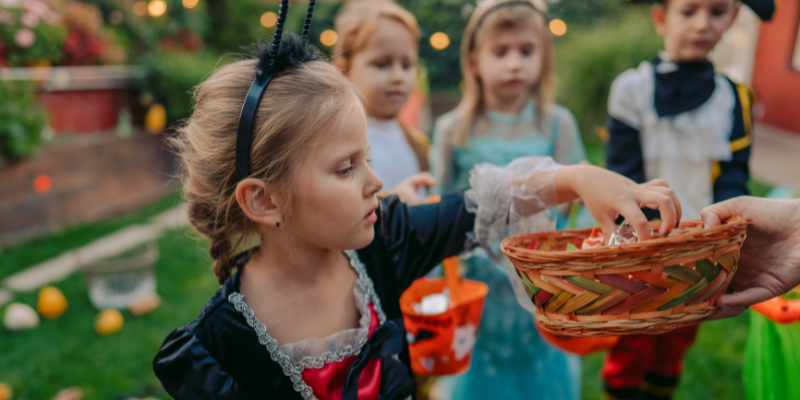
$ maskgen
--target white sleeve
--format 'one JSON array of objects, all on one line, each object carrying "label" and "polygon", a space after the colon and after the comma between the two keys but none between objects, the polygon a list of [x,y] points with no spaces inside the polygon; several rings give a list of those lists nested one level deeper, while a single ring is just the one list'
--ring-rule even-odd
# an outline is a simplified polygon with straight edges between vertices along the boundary
[{"label": "white sleeve", "polygon": [[492,260],[503,266],[506,271],[520,305],[531,312],[535,309],[511,263],[499,250],[500,242],[507,237],[524,233],[547,231],[555,229],[555,213],[551,209],[559,203],[555,185],[556,172],[563,166],[556,163],[549,157],[523,157],[513,161],[505,168],[486,163],[477,164],[470,174],[470,189],[464,194],[467,211],[475,213],[476,219],[473,239],[477,241]]},{"label": "white sleeve", "polygon": [[641,107],[645,104],[652,104],[647,102],[648,93],[652,93],[653,70],[651,63],[643,62],[638,69],[629,69],[615,79],[611,88],[608,103],[608,111],[609,115],[623,122],[636,129],[641,129],[643,124]]}]

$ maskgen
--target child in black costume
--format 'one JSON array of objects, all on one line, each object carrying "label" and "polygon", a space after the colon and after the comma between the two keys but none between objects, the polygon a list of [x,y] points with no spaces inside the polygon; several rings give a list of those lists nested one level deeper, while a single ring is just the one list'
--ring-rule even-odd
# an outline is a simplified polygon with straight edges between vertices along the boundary
[{"label": "child in black costume", "polygon": [[[176,139],[185,171],[184,186],[191,225],[210,239],[214,270],[222,286],[206,305],[196,320],[170,334],[154,360],[154,370],[168,392],[175,399],[407,399],[414,393],[399,303],[400,293],[442,260],[475,245],[466,238],[472,230],[483,244],[505,233],[509,225],[514,232],[538,229],[543,219],[541,212],[559,203],[582,197],[590,211],[610,227],[619,212],[636,222],[642,236],[650,233],[640,206],[659,207],[665,217],[662,234],[680,218],[680,207],[671,189],[660,183],[639,185],[619,175],[591,166],[561,167],[548,158],[523,158],[502,169],[485,163],[475,168],[470,192],[445,195],[439,203],[409,207],[392,197],[377,199],[382,183],[370,168],[367,157],[369,147],[363,106],[352,84],[335,67],[319,59],[297,38],[289,35],[272,54],[264,52],[259,60],[244,60],[223,67],[197,88],[195,111]],[[255,239],[261,245],[232,257],[234,249]]]},{"label": "child in black costume", "polygon": [[[608,168],[639,182],[661,178],[669,183],[681,201],[684,217],[692,219],[700,218],[700,211],[711,204],[747,194],[748,168],[752,130],[751,108],[752,98],[750,90],[715,72],[707,56],[734,21],[740,6],[737,0],[667,0],[655,5],[652,14],[655,28],[665,41],[665,50],[652,60],[625,72],[615,80],[610,93],[607,157]],[[698,326],[690,326],[662,335],[638,335],[622,337],[606,360],[603,370],[607,397],[613,399],[671,399],[683,367],[683,360],[697,333]],[[773,0],[744,0],[763,19],[769,19],[775,8]],[[646,210],[647,217],[656,218],[657,212]]]}]

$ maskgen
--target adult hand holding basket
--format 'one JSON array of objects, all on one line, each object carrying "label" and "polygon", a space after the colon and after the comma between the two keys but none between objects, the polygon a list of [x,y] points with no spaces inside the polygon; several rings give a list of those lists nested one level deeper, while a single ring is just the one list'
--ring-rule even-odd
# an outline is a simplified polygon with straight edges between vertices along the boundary
[{"label": "adult hand holding basket", "polygon": [[[645,333],[658,334],[706,320],[720,309],[713,303],[726,289],[737,269],[740,249],[745,239],[747,226],[752,222],[749,218],[736,217],[719,226],[705,229],[701,220],[684,221],[670,236],[614,247],[599,247],[575,251],[544,251],[527,249],[532,240],[555,242],[555,249],[564,249],[568,243],[580,241],[589,236],[591,229],[564,231],[517,235],[506,239],[501,243],[501,250],[514,265],[536,307],[536,317],[543,329],[560,335],[597,337]],[[651,223],[653,230],[659,229],[660,223]]]}]

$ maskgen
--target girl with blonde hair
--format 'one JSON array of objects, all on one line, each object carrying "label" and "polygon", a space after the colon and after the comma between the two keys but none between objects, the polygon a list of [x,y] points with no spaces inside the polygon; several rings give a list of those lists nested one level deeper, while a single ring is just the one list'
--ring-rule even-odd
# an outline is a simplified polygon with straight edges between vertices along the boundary
[{"label": "girl with blonde hair", "polygon": [[[368,164],[369,143],[364,108],[355,88],[334,66],[320,59],[302,37],[281,35],[289,0],[284,0],[272,47],[263,49],[257,60],[243,60],[222,67],[195,89],[195,109],[175,140],[184,170],[183,186],[191,226],[209,239],[213,270],[221,286],[193,321],[169,334],[152,365],[167,392],[175,399],[282,399],[401,400],[414,396],[399,300],[402,291],[444,259],[475,245],[466,238],[472,230],[484,244],[493,231],[510,223],[526,231],[538,229],[544,208],[582,196],[594,214],[611,219],[618,213],[644,218],[639,206],[657,204],[664,217],[664,232],[679,219],[679,206],[666,186],[638,184],[608,171],[588,166],[560,166],[547,157],[518,159],[505,168],[485,164],[475,169],[471,192],[446,195],[437,203],[409,207],[394,196],[378,199],[383,184]],[[646,225],[638,225],[641,237],[650,238]],[[259,246],[236,253],[255,240]]]},{"label": "girl with blonde hair", "polygon": [[398,194],[401,199],[410,204],[422,203],[427,196],[425,187],[436,183],[428,172],[428,155],[429,141],[426,135],[414,127],[402,124],[398,118],[398,114],[414,88],[418,73],[419,28],[413,15],[391,0],[358,0],[347,3],[336,18],[335,26],[339,39],[335,45],[333,61],[354,84],[364,97],[367,116],[367,128],[371,145],[370,154],[373,159],[371,166],[389,189],[385,194]]},{"label": "girl with blonde hair", "polygon": [[[436,123],[431,158],[432,171],[443,192],[467,188],[471,171],[475,165],[484,162],[505,165],[520,156],[550,156],[562,165],[585,162],[586,156],[575,119],[568,110],[553,103],[554,91],[554,47],[543,0],[483,1],[471,16],[461,43],[461,67],[463,79],[463,97],[455,110],[442,116]],[[478,251],[465,261],[468,278],[486,282],[490,287],[471,370],[453,381],[453,399],[482,399],[493,397],[508,399],[577,399],[580,395],[580,374],[579,359],[549,347],[537,333],[532,316],[515,302],[515,295],[502,269],[483,253]],[[530,299],[521,299],[522,306],[530,306]]]}]

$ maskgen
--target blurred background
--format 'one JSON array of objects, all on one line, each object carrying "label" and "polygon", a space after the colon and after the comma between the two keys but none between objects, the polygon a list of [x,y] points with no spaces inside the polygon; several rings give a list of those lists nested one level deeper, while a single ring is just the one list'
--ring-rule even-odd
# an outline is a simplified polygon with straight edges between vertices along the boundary
[{"label": "blurred background", "polygon": [[[6,328],[0,329],[0,399],[93,399],[168,398],[152,372],[151,360],[169,331],[192,320],[217,287],[205,243],[185,227],[173,156],[165,143],[173,127],[191,114],[191,88],[221,66],[249,53],[252,42],[268,41],[277,19],[278,0],[0,0],[0,311]],[[753,86],[757,96],[750,191],[756,196],[794,197],[800,189],[800,15],[800,0],[782,0],[774,20],[763,24],[746,8],[713,54],[717,66],[735,80]],[[606,102],[611,82],[619,73],[653,57],[663,44],[653,30],[647,6],[632,6],[621,0],[556,0],[548,3],[557,51],[557,101],[576,115],[591,163],[602,165]],[[418,18],[421,29],[420,55],[422,70],[419,87],[409,101],[406,117],[429,135],[436,117],[455,107],[460,95],[459,51],[462,32],[476,3],[472,0],[396,0]],[[686,372],[676,399],[743,399],[741,374],[749,322],[747,313],[734,319],[704,324],[698,344],[689,353]],[[311,27],[311,41],[329,55],[337,39],[332,23],[342,1],[320,0]],[[598,399],[602,391],[598,375],[602,354],[583,359],[583,394],[586,399]],[[286,29],[299,32],[307,1],[292,1]]]}]

